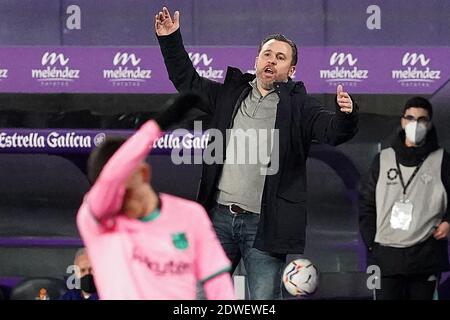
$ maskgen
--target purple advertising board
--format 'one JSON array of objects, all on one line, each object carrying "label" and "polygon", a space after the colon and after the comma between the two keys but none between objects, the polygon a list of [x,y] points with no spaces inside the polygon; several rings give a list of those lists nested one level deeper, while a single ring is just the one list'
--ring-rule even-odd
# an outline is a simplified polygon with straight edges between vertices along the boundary
[{"label": "purple advertising board", "polygon": [[412,48],[394,47],[309,47],[303,49],[300,55],[300,61],[297,69],[300,74],[300,79],[304,81],[309,92],[314,93],[334,93],[337,84],[343,84],[350,93],[372,94],[410,94],[414,93],[433,94],[450,79],[450,65],[446,62],[450,57],[450,48],[442,47],[416,47]]},{"label": "purple advertising board", "polygon": [[[0,92],[27,92],[54,93],[62,92],[85,93],[174,93],[175,89],[168,76],[158,47],[111,48],[106,47],[10,47],[0,49]],[[337,84],[344,84],[351,93],[415,93],[432,94],[450,78],[450,48],[442,47],[419,47],[413,48],[381,47],[305,47],[300,51],[299,62],[294,79],[304,81],[309,93],[333,93]],[[249,47],[190,47],[188,51],[194,66],[199,74],[212,80],[223,82],[228,64],[238,67],[245,72],[253,72],[257,48]]]},{"label": "purple advertising board", "polygon": [[[2,47],[0,51],[0,92],[47,93],[171,93],[177,92],[169,80],[159,47]],[[303,81],[309,93],[334,93],[337,84],[343,84],[350,93],[384,94],[407,94],[411,93],[434,94],[450,77],[450,47],[303,47],[299,54],[299,61],[294,79]],[[223,83],[228,65],[238,67],[245,72],[253,72],[256,55],[256,47],[191,47],[186,49],[199,75]]]}]

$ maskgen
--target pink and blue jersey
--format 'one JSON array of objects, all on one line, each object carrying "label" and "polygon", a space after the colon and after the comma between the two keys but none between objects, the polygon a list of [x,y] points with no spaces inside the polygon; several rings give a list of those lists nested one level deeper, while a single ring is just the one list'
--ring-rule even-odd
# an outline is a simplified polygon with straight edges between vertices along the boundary
[{"label": "pink and blue jersey", "polygon": [[[125,183],[128,177],[140,163],[144,161],[154,142],[161,134],[155,121],[149,121],[119,148],[104,167],[98,179],[86,196],[77,216],[77,223],[93,267],[96,286],[100,299],[196,299],[196,281],[205,282],[205,291],[208,299],[234,299],[233,287],[228,272],[230,264],[217,238],[208,216],[202,206],[192,201],[166,194],[160,194],[161,208],[148,217],[147,221],[129,218],[120,212],[125,191]],[[219,280],[208,288],[208,281]]]}]

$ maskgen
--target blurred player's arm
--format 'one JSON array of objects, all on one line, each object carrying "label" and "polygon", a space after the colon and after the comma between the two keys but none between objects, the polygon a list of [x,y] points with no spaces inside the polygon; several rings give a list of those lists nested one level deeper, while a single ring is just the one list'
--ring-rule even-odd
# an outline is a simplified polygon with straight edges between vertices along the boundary
[{"label": "blurred player's arm", "polygon": [[111,217],[117,214],[122,206],[125,190],[126,181],[142,161],[144,161],[150,151],[154,141],[160,137],[160,128],[155,120],[151,120],[146,123],[120,147],[104,166],[98,178],[87,195],[86,200],[90,211],[98,221]]},{"label": "blurred player's arm", "polygon": [[202,77],[198,74],[191,61],[184,47],[180,29],[179,19],[180,15],[177,10],[172,18],[166,6],[155,17],[155,30],[160,47],[169,76],[169,78],[179,92],[192,91],[197,93],[207,98],[208,102],[207,106],[202,111],[211,114],[214,112],[215,101],[217,98],[219,90],[222,84]]}]

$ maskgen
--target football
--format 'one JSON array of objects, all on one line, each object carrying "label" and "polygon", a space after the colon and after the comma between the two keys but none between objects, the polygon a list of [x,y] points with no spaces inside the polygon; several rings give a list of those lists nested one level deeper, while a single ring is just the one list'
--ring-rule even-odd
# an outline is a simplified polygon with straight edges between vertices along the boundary
[{"label": "football", "polygon": [[297,259],[290,262],[286,267],[284,271],[282,280],[284,285],[286,289],[291,295],[296,296],[308,295],[314,293],[318,285],[319,277],[318,271],[311,261],[304,259]]}]

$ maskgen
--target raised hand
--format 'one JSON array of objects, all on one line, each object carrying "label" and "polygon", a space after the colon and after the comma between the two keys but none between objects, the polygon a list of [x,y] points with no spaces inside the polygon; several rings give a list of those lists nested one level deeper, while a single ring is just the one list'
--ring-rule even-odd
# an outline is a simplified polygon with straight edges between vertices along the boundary
[{"label": "raised hand", "polygon": [[157,35],[160,36],[166,36],[171,34],[176,31],[179,27],[179,19],[180,15],[179,11],[175,11],[173,18],[173,20],[171,16],[168,9],[165,7],[156,15],[155,16],[155,30]]},{"label": "raised hand", "polygon": [[337,98],[337,102],[340,108],[340,111],[347,113],[351,113],[353,109],[353,104],[352,100],[347,92],[344,92],[343,87],[342,85],[338,85],[336,90]]}]

